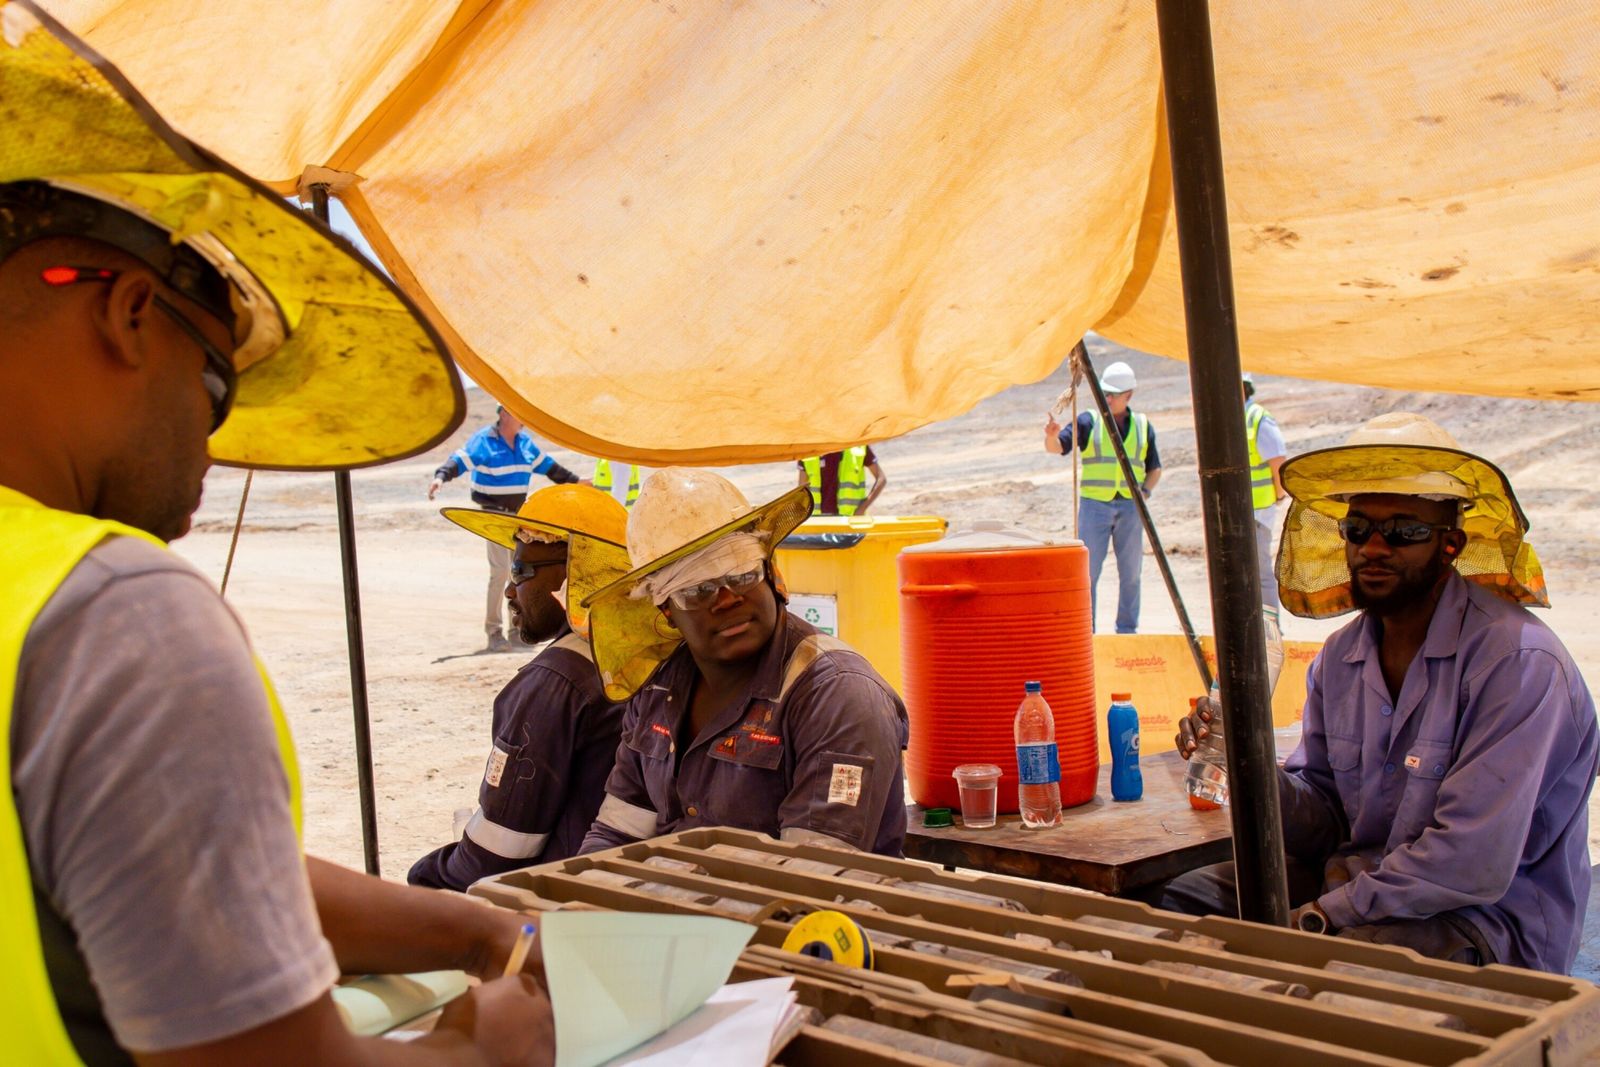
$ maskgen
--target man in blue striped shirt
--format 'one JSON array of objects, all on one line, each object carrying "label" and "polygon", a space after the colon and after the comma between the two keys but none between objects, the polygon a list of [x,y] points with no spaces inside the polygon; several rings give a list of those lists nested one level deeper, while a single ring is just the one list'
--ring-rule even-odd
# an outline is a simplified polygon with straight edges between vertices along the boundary
[{"label": "man in blue striped shirt", "polygon": [[[557,484],[580,482],[578,477],[541,450],[516,417],[502,405],[497,407],[497,421],[477,431],[435,471],[427,495],[431,501],[443,485],[464,473],[468,475],[472,501],[483,508],[515,514],[525,501],[532,475],[540,474]],[[511,552],[493,541],[486,541],[490,573],[486,593],[485,628],[489,652],[513,651],[516,647],[515,628],[504,629],[505,587],[509,579]]]}]

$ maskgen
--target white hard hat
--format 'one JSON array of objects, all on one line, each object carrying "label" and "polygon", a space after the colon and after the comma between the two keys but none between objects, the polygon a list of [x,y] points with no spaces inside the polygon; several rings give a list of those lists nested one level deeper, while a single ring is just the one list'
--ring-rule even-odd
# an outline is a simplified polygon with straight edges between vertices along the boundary
[{"label": "white hard hat", "polygon": [[654,472],[644,483],[627,521],[627,549],[633,568],[641,568],[699,538],[749,514],[754,510],[742,492],[726,478],[707,470],[678,467],[669,467]]},{"label": "white hard hat", "polygon": [[1098,377],[1102,391],[1109,394],[1122,393],[1132,391],[1137,384],[1133,369],[1125,362],[1118,361],[1107,367]]}]

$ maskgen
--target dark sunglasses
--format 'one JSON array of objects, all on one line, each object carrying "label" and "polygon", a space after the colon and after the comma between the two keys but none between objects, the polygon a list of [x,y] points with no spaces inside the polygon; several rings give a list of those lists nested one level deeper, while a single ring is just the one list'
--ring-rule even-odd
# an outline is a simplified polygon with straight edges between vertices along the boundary
[{"label": "dark sunglasses", "polygon": [[510,581],[512,585],[517,585],[533,577],[540,568],[566,564],[568,560],[564,559],[533,561],[520,561],[513,559],[510,566]]},{"label": "dark sunglasses", "polygon": [[1452,530],[1453,526],[1426,523],[1415,519],[1391,518],[1375,522],[1363,516],[1348,515],[1338,521],[1338,529],[1344,540],[1355,545],[1365,545],[1375,533],[1381,535],[1390,547],[1399,547],[1424,543],[1432,537],[1435,531]]},{"label": "dark sunglasses", "polygon": [[[181,331],[197,344],[206,359],[206,366],[202,373],[203,383],[211,402],[213,413],[212,433],[219,429],[229,414],[237,387],[237,373],[230,356],[218,349],[195,324],[176,307],[158,293],[153,298],[155,305],[171,318]],[[87,282],[114,282],[121,272],[104,268],[57,266],[44,269],[40,276],[47,285],[58,287]]]}]

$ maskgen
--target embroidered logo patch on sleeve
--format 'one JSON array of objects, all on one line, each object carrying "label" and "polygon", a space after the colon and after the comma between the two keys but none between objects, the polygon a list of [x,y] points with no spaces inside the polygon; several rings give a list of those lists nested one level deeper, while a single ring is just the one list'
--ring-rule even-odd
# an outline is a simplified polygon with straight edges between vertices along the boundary
[{"label": "embroidered logo patch on sleeve", "polygon": [[856,806],[860,799],[862,788],[863,768],[855,765],[837,763],[833,765],[827,802]]},{"label": "embroidered logo patch on sleeve", "polygon": [[484,780],[490,788],[499,787],[509,754],[496,745],[492,749],[486,765]]}]

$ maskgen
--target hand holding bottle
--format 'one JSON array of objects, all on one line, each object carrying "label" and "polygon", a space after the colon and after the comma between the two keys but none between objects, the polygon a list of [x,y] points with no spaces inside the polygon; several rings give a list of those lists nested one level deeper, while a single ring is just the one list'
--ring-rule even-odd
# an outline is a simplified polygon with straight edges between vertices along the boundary
[{"label": "hand holding bottle", "polygon": [[1193,699],[1190,713],[1178,721],[1178,732],[1175,738],[1175,745],[1180,755],[1186,759],[1193,755],[1201,742],[1211,735],[1211,722],[1221,723],[1221,702],[1207,695]]}]

